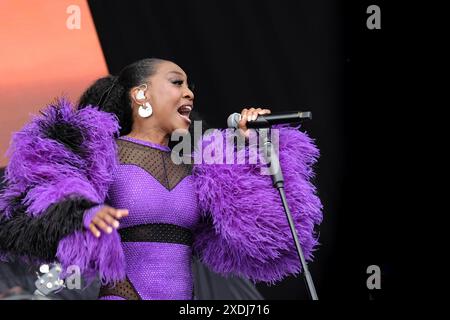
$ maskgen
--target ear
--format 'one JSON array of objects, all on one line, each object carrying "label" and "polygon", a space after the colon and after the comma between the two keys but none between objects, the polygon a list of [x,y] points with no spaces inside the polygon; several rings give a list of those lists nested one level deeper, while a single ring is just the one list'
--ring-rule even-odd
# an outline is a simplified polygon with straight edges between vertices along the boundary
[{"label": "ear", "polygon": [[140,87],[136,87],[131,89],[130,92],[130,97],[133,102],[138,105],[139,105],[143,104],[146,100],[145,90],[141,85]]}]

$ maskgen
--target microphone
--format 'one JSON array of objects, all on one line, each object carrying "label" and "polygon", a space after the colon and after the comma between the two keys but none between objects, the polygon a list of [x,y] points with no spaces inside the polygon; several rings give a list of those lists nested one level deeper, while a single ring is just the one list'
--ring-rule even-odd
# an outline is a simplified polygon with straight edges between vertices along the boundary
[{"label": "microphone", "polygon": [[[259,115],[254,121],[250,121],[246,124],[248,128],[267,128],[277,124],[298,123],[305,119],[312,119],[312,114],[309,110],[305,112],[299,112],[281,113],[273,114]],[[234,113],[229,116],[227,120],[227,124],[229,128],[238,128],[238,124],[241,119],[241,114],[237,113]]]}]

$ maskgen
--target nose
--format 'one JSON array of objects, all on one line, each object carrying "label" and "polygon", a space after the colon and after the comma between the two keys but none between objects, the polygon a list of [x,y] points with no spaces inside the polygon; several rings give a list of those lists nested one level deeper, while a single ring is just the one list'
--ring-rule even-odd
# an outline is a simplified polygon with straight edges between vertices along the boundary
[{"label": "nose", "polygon": [[194,100],[194,94],[190,88],[189,87],[185,87],[185,91],[184,92],[183,97],[190,100]]}]

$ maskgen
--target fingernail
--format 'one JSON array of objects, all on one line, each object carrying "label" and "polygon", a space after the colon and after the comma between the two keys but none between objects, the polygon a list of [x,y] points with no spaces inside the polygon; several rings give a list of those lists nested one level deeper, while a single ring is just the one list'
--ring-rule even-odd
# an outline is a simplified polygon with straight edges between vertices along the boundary
[{"label": "fingernail", "polygon": [[112,232],[112,228],[110,227],[107,228],[107,233],[111,233]]},{"label": "fingernail", "polygon": [[100,237],[100,232],[97,232],[96,235],[96,237]]},{"label": "fingernail", "polygon": [[119,222],[115,221],[113,224],[114,227],[117,228],[119,227]]}]

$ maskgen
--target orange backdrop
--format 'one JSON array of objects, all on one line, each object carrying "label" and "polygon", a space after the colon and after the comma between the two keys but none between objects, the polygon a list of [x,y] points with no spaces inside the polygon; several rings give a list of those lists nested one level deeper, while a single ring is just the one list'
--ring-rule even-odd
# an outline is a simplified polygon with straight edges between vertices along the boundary
[{"label": "orange backdrop", "polygon": [[[74,0],[1,0],[0,6],[0,167],[7,165],[8,160],[5,154],[13,132],[19,130],[30,118],[30,114],[34,114],[57,96],[64,94],[71,99],[75,101],[86,87],[97,78],[107,74],[107,69],[89,9],[86,1]],[[67,12],[71,5],[79,6],[80,12],[80,29],[68,29],[66,22],[77,22],[72,11]]]}]

